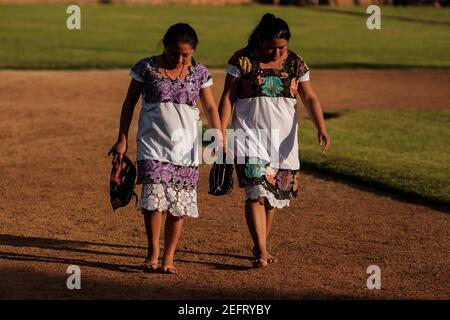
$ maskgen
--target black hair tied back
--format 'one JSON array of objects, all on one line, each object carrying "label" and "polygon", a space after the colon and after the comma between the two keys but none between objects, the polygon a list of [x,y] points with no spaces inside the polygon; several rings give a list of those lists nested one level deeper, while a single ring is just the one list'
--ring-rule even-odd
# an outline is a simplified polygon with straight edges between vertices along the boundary
[{"label": "black hair tied back", "polygon": [[289,41],[291,34],[287,23],[283,19],[275,17],[276,16],[270,13],[266,13],[261,19],[259,23],[250,36],[248,42],[248,48],[257,48],[265,41],[270,41],[277,38],[284,39]]},{"label": "black hair tied back", "polygon": [[263,17],[262,16],[261,23],[268,23],[270,20],[275,19],[276,19],[275,15],[274,15],[270,13],[266,13]]}]

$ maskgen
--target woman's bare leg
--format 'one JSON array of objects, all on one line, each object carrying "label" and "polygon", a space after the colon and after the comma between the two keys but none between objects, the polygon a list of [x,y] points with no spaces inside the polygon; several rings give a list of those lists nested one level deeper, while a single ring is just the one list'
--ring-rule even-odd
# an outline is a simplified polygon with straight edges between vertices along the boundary
[{"label": "woman's bare leg", "polygon": [[253,240],[254,244],[255,251],[258,253],[256,257],[255,266],[261,266],[263,267],[267,265],[267,254],[266,241],[267,237],[266,222],[266,216],[265,212],[264,205],[257,201],[252,201],[248,199],[245,204],[245,215],[250,234]]},{"label": "woman's bare leg", "polygon": [[272,228],[272,225],[275,212],[275,208],[269,205],[268,200],[266,200],[265,204],[266,222],[266,233],[267,237],[268,237]]},{"label": "woman's bare leg", "polygon": [[[264,203],[264,207],[266,219],[266,243],[269,236],[270,232],[272,228],[272,225],[275,212],[275,208],[271,206],[267,199],[266,199]],[[271,263],[277,262],[277,258],[275,256],[271,255],[266,244],[267,254],[267,260],[270,264]],[[257,257],[261,254],[255,245],[253,248],[253,254],[256,258]]]},{"label": "woman's bare leg", "polygon": [[149,211],[144,209],[143,212],[144,218],[144,222],[147,236],[148,244],[148,249],[146,261],[146,266],[152,271],[156,270],[158,265],[158,260],[160,248],[159,245],[160,233],[162,221],[162,212],[155,210]]},{"label": "woman's bare leg", "polygon": [[182,230],[183,221],[183,217],[176,217],[168,213],[166,218],[165,227],[165,238],[163,259],[162,264],[162,268],[163,272],[170,273],[176,273],[176,269],[173,262],[174,256],[178,241],[180,237]]},{"label": "woman's bare leg", "polygon": [[[266,231],[267,231],[266,235],[268,239],[270,232],[272,228],[273,220],[275,213],[275,207],[272,207],[266,198],[265,204],[266,222]],[[277,258],[270,254],[270,252],[268,252],[268,262],[271,263],[277,262]]]}]

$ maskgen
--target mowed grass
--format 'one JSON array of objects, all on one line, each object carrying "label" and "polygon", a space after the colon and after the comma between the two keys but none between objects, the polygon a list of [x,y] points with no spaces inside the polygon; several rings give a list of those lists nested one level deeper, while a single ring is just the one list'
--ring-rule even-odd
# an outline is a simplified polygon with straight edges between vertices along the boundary
[{"label": "mowed grass", "polygon": [[[28,69],[128,68],[138,59],[162,51],[161,38],[168,27],[177,22],[189,22],[198,32],[200,43],[195,56],[210,68],[222,68],[234,51],[244,46],[249,34],[264,13],[271,12],[283,18],[289,23],[293,35],[290,42],[290,48],[299,53],[312,68],[348,68],[359,67],[382,68],[398,67],[402,68],[415,67],[422,68],[435,67],[450,68],[450,27],[445,24],[434,24],[388,18],[383,18],[386,8],[382,9],[382,29],[369,31],[366,27],[367,15],[345,14],[333,11],[314,8],[280,7],[258,5],[244,6],[145,6],[105,5],[81,5],[81,30],[67,30],[66,25],[66,5],[52,4],[28,5],[0,5],[0,68]],[[388,8],[389,15],[425,18],[442,22],[450,21],[450,11],[431,8],[420,8],[425,14],[421,16],[421,11],[402,8]],[[362,11],[361,7],[350,10]]]},{"label": "mowed grass", "polygon": [[375,187],[381,190],[429,201],[433,203],[450,205],[450,147],[449,143],[450,131],[450,110],[421,110],[353,109],[335,113],[328,114],[327,127],[332,139],[332,147],[327,155],[323,155],[317,143],[316,133],[311,121],[301,121],[299,133],[301,168],[316,171],[333,176]]},{"label": "mowed grass", "polygon": [[[432,6],[413,6],[405,7],[385,6],[381,6],[382,24],[384,19],[399,19],[416,20],[416,22],[425,22],[450,24],[449,10],[445,8],[440,9]],[[319,10],[338,11],[344,13],[351,13],[366,14],[367,6],[320,6]]]}]

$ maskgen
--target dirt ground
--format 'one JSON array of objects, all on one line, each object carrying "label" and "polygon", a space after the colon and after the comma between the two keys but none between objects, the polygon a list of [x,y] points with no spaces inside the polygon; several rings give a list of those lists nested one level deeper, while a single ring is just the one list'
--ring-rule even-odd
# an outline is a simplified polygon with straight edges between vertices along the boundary
[{"label": "dirt ground", "polygon": [[[349,185],[326,177],[302,173],[300,196],[291,202],[291,206],[276,213],[269,246],[280,262],[263,269],[251,269],[251,240],[245,225],[242,190],[236,189],[228,196],[214,197],[207,194],[209,166],[202,165],[198,194],[200,219],[186,219],[175,260],[179,275],[147,274],[140,271],[147,247],[142,217],[132,204],[113,213],[109,203],[108,184],[110,161],[106,154],[116,138],[121,105],[129,80],[126,70],[53,72],[0,71],[0,139],[3,155],[0,159],[0,299],[80,299],[84,298],[163,299],[411,299],[450,299],[450,216],[447,212],[409,201],[400,200],[367,188]],[[450,75],[449,71],[359,70],[351,71],[319,70],[312,75],[312,82],[326,111],[342,108],[377,107],[416,108],[448,108],[450,100]],[[81,269],[81,290],[68,290],[66,285],[68,265],[78,265]],[[369,290],[366,285],[369,265],[378,265],[381,270],[381,290]],[[130,134],[130,157],[135,157],[135,137],[138,111],[137,107]],[[214,72],[217,100],[223,81],[223,71]]]}]

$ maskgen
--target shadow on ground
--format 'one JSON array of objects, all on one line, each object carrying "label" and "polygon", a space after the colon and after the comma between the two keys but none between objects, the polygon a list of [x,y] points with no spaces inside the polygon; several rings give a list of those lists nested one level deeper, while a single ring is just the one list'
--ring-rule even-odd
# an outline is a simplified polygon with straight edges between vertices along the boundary
[{"label": "shadow on ground", "polygon": [[[286,293],[280,294],[273,290],[256,288],[252,290],[239,288],[233,289],[218,289],[212,287],[208,290],[185,287],[185,288],[171,288],[171,281],[159,284],[151,283],[147,284],[143,281],[127,284],[109,279],[101,279],[82,277],[80,289],[69,290],[66,285],[68,275],[57,273],[46,273],[33,270],[0,267],[0,282],[3,284],[0,291],[0,299],[127,299],[176,300],[215,300],[228,299],[237,300],[255,299],[262,300],[288,300],[311,299],[317,300],[340,299],[361,299],[360,297],[341,295],[335,295],[317,290],[306,290],[302,292],[297,292],[293,295]],[[154,274],[146,274],[148,278]],[[176,277],[176,275],[169,275],[169,277]]]}]

